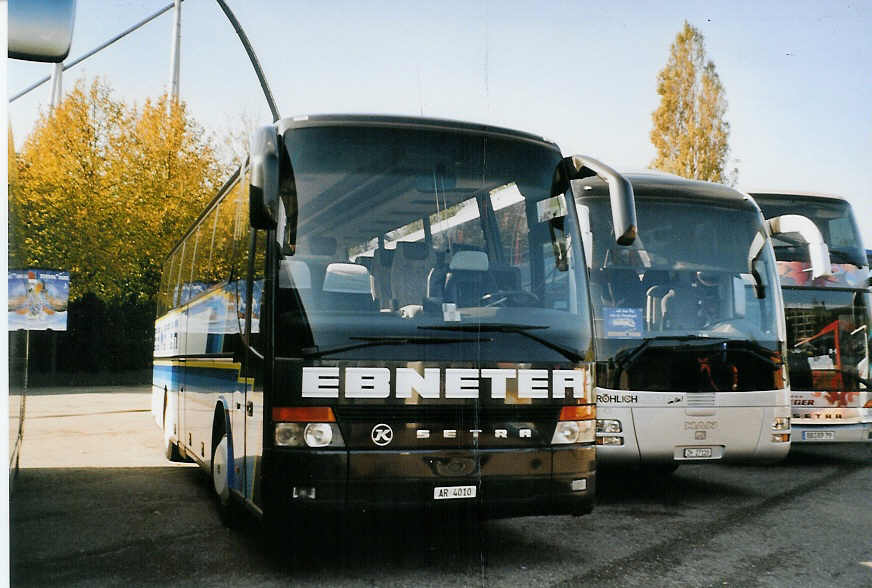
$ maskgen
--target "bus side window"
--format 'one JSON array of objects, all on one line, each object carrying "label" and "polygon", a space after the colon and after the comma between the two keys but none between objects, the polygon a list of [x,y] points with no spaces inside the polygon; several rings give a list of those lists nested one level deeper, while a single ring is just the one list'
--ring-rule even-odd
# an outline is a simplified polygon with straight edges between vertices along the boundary
[{"label": "bus side window", "polygon": [[178,297],[178,304],[183,305],[191,298],[191,277],[193,269],[193,259],[196,247],[196,230],[185,239],[183,251],[181,258],[178,285],[179,294]]},{"label": "bus side window", "polygon": [[172,270],[170,278],[169,288],[170,298],[170,305],[173,309],[181,304],[181,284],[180,280],[182,260],[184,256],[185,243],[184,241],[173,256]]},{"label": "bus side window", "polygon": [[201,291],[207,290],[220,281],[220,276],[215,270],[213,263],[214,256],[213,247],[215,235],[215,228],[217,216],[217,208],[213,208],[201,223],[198,231],[199,235],[196,258],[195,260],[193,281]]},{"label": "bus side window", "polygon": [[240,180],[227,195],[226,199],[231,215],[230,221],[232,241],[232,253],[230,257],[230,281],[228,285],[228,291],[236,317],[236,333],[245,333],[245,297],[250,231],[247,174],[241,172]]},{"label": "bus side window", "polygon": [[266,231],[252,231],[251,249],[248,257],[247,278],[245,290],[246,294],[246,334],[248,338],[248,344],[260,353],[264,351],[261,334],[260,323],[264,290],[266,262]]},{"label": "bus side window", "polygon": [[217,281],[222,282],[230,279],[231,270],[233,266],[234,241],[234,228],[238,195],[239,185],[237,182],[219,202],[216,209],[214,236],[212,240],[210,270]]}]

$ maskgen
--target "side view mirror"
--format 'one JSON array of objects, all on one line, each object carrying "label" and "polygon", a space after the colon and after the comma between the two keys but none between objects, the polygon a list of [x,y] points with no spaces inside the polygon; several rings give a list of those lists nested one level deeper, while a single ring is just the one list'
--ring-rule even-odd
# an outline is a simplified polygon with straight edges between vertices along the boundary
[{"label": "side view mirror", "polygon": [[71,44],[76,10],[76,0],[9,0],[8,5],[8,57],[22,60],[57,63],[61,62],[68,56]]},{"label": "side view mirror", "polygon": [[771,236],[790,233],[798,235],[807,243],[808,247],[813,279],[832,275],[831,263],[828,248],[817,226],[807,217],[800,215],[789,214],[766,220]]},{"label": "side view mirror", "polygon": [[252,135],[250,147],[250,222],[252,227],[256,229],[271,229],[276,228],[279,215],[278,209],[279,203],[279,152],[280,146],[276,128],[272,124],[258,128]]},{"label": "side view mirror", "polygon": [[602,179],[608,184],[613,223],[617,244],[626,246],[633,243],[637,235],[637,224],[634,194],[632,185],[629,180],[617,171],[597,160],[586,156],[576,155],[563,159],[558,167],[552,187],[552,195],[565,192],[571,185],[571,181],[596,175]]}]

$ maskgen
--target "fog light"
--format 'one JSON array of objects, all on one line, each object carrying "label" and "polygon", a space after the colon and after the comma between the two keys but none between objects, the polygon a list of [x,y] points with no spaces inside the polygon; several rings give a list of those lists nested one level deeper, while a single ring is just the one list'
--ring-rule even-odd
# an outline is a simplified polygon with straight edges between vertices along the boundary
[{"label": "fog light", "polygon": [[775,417],[772,424],[772,430],[777,431],[787,430],[790,429],[790,417]]},{"label": "fog light", "polygon": [[583,491],[587,489],[587,479],[579,479],[571,481],[571,491]]},{"label": "fog light", "polygon": [[771,439],[772,442],[780,443],[785,442],[790,442],[790,433],[781,433],[779,434],[772,434]]},{"label": "fog light", "polygon": [[596,424],[596,433],[622,433],[622,426],[620,420],[604,419],[597,419]]},{"label": "fog light", "polygon": [[326,423],[311,423],[306,425],[304,435],[306,445],[310,447],[323,447],[329,445],[332,441],[333,437],[331,424]]},{"label": "fog light", "polygon": [[302,424],[298,423],[277,423],[275,427],[274,437],[276,446],[286,446],[297,447],[303,445],[303,431]]},{"label": "fog light", "polygon": [[294,486],[292,489],[292,499],[309,499],[314,500],[316,497],[316,491],[315,487],[298,487]]},{"label": "fog light", "polygon": [[620,446],[624,444],[624,439],[620,436],[596,436],[596,445]]}]

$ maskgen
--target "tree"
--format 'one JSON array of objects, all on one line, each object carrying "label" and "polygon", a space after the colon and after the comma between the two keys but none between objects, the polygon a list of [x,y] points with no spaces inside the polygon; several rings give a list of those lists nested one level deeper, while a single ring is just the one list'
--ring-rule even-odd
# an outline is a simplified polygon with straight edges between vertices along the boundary
[{"label": "tree", "polygon": [[91,292],[105,301],[123,298],[151,302],[157,290],[161,264],[168,251],[216,192],[228,171],[219,162],[201,127],[187,113],[184,104],[177,104],[165,95],[138,108],[114,98],[108,85],[96,79],[88,89],[81,81],[50,114],[42,115],[17,156],[18,174],[16,190],[10,194],[11,265],[62,268],[71,271],[71,301]]},{"label": "tree", "polygon": [[[724,89],[712,61],[706,59],[703,35],[686,21],[672,44],[667,64],[658,74],[657,94],[661,97],[660,106],[652,113],[653,127],[650,137],[658,153],[651,167],[685,177],[723,183],[728,180],[725,169],[728,152],[729,124],[723,119],[727,105]],[[729,181],[735,183],[735,169]]]}]

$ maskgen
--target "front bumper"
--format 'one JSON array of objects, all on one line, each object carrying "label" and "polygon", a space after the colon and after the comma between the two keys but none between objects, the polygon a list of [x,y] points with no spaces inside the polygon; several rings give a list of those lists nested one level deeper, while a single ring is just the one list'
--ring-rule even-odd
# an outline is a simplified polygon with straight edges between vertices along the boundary
[{"label": "front bumper", "polygon": [[[527,449],[367,451],[272,450],[264,454],[264,503],[266,512],[330,512],[401,511],[437,512],[474,509],[486,518],[562,514],[584,515],[592,510],[595,496],[595,448],[591,445]],[[445,500],[434,500],[435,487],[476,486],[476,497]],[[314,489],[314,497],[293,497],[295,488]]]}]

